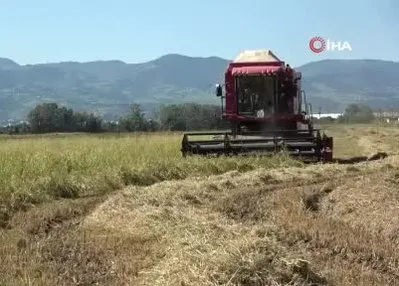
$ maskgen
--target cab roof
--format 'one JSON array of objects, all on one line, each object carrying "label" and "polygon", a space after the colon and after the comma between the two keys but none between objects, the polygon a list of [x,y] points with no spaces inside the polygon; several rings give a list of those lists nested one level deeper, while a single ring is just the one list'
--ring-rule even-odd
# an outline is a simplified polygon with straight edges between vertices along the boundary
[{"label": "cab roof", "polygon": [[257,50],[246,50],[240,53],[233,61],[233,63],[279,63],[284,64],[284,62],[277,57],[271,50],[261,49]]}]

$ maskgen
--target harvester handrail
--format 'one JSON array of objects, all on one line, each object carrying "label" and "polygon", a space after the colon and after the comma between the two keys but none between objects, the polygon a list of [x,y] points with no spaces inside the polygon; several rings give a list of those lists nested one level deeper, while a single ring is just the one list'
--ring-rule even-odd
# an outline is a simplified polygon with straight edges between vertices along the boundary
[{"label": "harvester handrail", "polygon": [[231,134],[232,132],[228,130],[224,131],[198,131],[194,132],[196,131],[190,132],[184,132],[184,135],[215,135],[227,134]]},{"label": "harvester handrail", "polygon": [[[199,135],[225,135],[225,134],[229,135],[234,133],[230,130],[225,130],[227,131],[202,131],[184,132],[184,135],[190,136]],[[273,132],[295,133],[299,133],[304,132],[304,133],[309,132],[313,132],[322,131],[325,129],[317,128],[313,128],[315,129],[307,130],[273,130]],[[258,132],[260,131],[245,131],[240,134],[242,135],[249,135],[266,134],[271,131]]]}]

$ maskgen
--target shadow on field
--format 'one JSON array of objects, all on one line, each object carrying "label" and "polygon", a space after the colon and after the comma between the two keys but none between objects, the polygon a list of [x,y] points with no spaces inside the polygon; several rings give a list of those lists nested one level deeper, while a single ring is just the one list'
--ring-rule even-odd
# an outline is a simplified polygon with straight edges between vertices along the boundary
[{"label": "shadow on field", "polygon": [[371,156],[360,156],[348,158],[339,158],[333,159],[333,162],[331,163],[344,164],[351,164],[369,161],[373,161],[383,159],[389,156],[388,155],[388,154],[384,152],[379,152],[375,154],[374,154]]}]

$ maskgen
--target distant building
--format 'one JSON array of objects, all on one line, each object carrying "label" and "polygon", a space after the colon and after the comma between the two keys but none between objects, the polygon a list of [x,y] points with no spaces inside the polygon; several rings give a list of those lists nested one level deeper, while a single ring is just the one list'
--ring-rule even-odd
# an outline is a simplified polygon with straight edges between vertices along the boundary
[{"label": "distant building", "polygon": [[341,113],[314,113],[312,116],[312,117],[317,119],[329,117],[336,119],[343,114]]},{"label": "distant building", "polygon": [[399,112],[397,111],[384,111],[380,112],[375,112],[373,113],[375,117],[382,118],[399,118]]}]

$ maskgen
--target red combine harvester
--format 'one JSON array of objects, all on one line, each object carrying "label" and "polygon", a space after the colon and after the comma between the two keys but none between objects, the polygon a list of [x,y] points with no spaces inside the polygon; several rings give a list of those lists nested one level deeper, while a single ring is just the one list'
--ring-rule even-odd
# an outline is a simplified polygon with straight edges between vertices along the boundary
[{"label": "red combine harvester", "polygon": [[[193,132],[184,134],[182,142],[182,155],[237,155],[260,154],[272,154],[284,151],[293,156],[326,162],[333,161],[333,138],[320,134],[320,130],[313,127],[311,105],[306,102],[306,94],[301,88],[301,73],[296,71],[279,59],[270,50],[259,50],[257,51],[244,51],[229,65],[225,73],[224,94],[222,85],[218,84],[216,88],[216,96],[220,97],[222,102],[222,118],[230,122],[232,126],[230,131],[204,132]],[[191,141],[191,137],[199,138]]]}]

